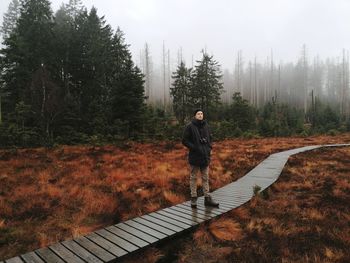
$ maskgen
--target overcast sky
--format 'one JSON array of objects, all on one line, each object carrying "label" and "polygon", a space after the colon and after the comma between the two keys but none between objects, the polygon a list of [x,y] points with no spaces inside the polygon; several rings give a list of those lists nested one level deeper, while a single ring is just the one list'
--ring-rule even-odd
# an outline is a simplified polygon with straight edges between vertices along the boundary
[{"label": "overcast sky", "polygon": [[[196,60],[200,57],[200,51],[204,48],[216,58],[223,67],[232,69],[237,51],[242,50],[246,61],[257,55],[260,61],[269,56],[272,48],[276,62],[282,60],[295,62],[300,53],[302,45],[306,44],[309,56],[312,57],[318,54],[323,58],[340,56],[343,48],[350,49],[350,0],[344,0],[214,0],[100,0],[96,1],[88,0],[83,0],[84,5],[89,9],[93,6],[97,7],[99,16],[104,15],[108,23],[115,29],[119,26],[125,34],[127,42],[136,59],[145,42],[149,43],[153,59],[155,64],[161,64],[160,56],[163,40],[175,59],[177,50],[182,46],[184,57],[190,67],[192,54]],[[7,7],[11,0],[1,0],[0,4],[1,22],[3,13],[7,11]],[[56,11],[62,2],[69,2],[60,0],[52,0],[52,9]]]}]

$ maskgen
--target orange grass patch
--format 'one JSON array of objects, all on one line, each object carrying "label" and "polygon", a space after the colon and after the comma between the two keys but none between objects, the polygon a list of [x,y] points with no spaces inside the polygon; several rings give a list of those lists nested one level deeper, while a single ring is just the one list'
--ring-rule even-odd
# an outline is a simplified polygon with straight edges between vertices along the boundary
[{"label": "orange grass patch", "polygon": [[[7,258],[62,240],[72,238],[84,233],[147,213],[189,199],[189,168],[186,155],[187,149],[178,142],[170,146],[163,142],[150,144],[128,143],[128,147],[123,149],[110,145],[98,147],[82,146],[62,146],[52,149],[39,148],[35,149],[0,150],[0,222],[4,222],[0,228],[0,260]],[[317,221],[325,220],[330,213],[325,213],[316,207],[320,215],[310,208],[305,210],[297,205],[303,195],[315,189],[326,191],[314,193],[305,204],[306,206],[317,205],[318,199],[327,200],[334,197],[340,205],[348,197],[350,181],[344,176],[349,174],[349,163],[340,164],[344,159],[345,149],[339,157],[334,149],[327,157],[330,161],[326,164],[327,168],[342,176],[333,175],[333,185],[325,183],[328,176],[323,170],[319,170],[318,159],[312,160],[317,165],[293,158],[291,163],[296,162],[307,164],[303,170],[293,169],[288,177],[291,182],[274,189],[272,194],[278,194],[284,197],[262,201],[256,201],[256,207],[247,206],[235,213],[229,213],[238,222],[245,222],[261,210],[261,205],[268,207],[268,211],[272,209],[288,209],[292,212],[304,211],[306,219]],[[313,144],[346,143],[350,142],[350,133],[334,136],[315,136],[307,138],[275,138],[226,140],[214,143],[213,155],[209,173],[211,191],[241,177],[270,154],[284,150]],[[313,173],[317,170],[320,177],[316,180],[310,180],[311,175],[298,178],[297,174]],[[235,248],[232,253],[240,251],[240,255],[244,255],[244,249]],[[291,196],[290,191],[296,191],[301,196]],[[348,218],[343,213],[339,213],[336,218]],[[330,247],[336,255],[340,251]],[[333,233],[340,238],[341,233]],[[289,249],[290,254],[295,253]]]}]

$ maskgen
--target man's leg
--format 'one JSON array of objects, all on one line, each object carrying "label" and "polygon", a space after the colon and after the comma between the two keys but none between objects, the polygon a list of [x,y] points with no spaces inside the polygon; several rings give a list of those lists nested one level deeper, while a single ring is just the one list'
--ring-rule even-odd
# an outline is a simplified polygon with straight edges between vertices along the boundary
[{"label": "man's leg", "polygon": [[207,167],[202,167],[200,168],[201,172],[202,180],[202,184],[204,196],[207,197],[209,196],[209,166],[205,166]]},{"label": "man's leg", "polygon": [[191,199],[191,205],[192,207],[196,207],[197,197],[197,181],[196,174],[199,168],[195,166],[191,165],[190,177],[190,181]]},{"label": "man's leg", "polygon": [[218,203],[213,200],[209,194],[209,166],[205,166],[207,167],[201,167],[202,180],[203,190],[205,198],[204,202],[205,206],[209,206],[218,207],[219,205]]}]

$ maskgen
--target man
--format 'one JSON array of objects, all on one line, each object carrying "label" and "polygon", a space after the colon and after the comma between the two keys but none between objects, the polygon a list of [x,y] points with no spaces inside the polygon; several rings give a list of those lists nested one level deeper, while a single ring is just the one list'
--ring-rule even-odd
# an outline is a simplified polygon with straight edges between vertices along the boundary
[{"label": "man", "polygon": [[212,139],[207,122],[204,120],[203,111],[200,109],[196,109],[194,112],[194,118],[185,128],[183,134],[182,142],[189,150],[188,160],[190,165],[190,178],[191,200],[191,207],[195,208],[197,205],[197,194],[196,173],[200,170],[202,177],[202,181],[203,191],[205,199],[204,204],[207,206],[212,206],[217,207],[220,205],[214,201],[209,194],[209,168],[212,145]]}]

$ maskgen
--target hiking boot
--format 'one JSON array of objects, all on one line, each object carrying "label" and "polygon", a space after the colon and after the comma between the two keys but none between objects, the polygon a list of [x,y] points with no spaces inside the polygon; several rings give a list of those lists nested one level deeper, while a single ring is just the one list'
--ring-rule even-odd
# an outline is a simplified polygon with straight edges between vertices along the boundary
[{"label": "hiking boot", "polygon": [[215,202],[212,198],[211,196],[206,196],[204,202],[205,206],[219,207],[219,203]]},{"label": "hiking boot", "polygon": [[191,206],[192,208],[196,208],[197,206],[197,197],[191,197]]}]

